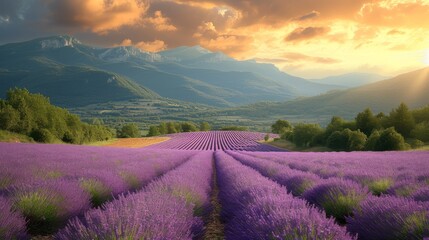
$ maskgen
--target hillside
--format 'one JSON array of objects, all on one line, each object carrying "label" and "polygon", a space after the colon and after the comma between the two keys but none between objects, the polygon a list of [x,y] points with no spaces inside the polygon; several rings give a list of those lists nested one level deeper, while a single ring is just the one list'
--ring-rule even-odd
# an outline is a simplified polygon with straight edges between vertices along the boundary
[{"label": "hillside", "polygon": [[311,79],[312,82],[317,83],[336,85],[345,87],[349,88],[353,87],[357,87],[377,82],[381,80],[384,80],[389,78],[387,77],[376,74],[368,73],[349,73],[347,74],[337,75],[319,79]]},{"label": "hillside", "polygon": [[360,87],[330,93],[314,97],[299,99],[292,101],[276,103],[262,103],[234,109],[227,111],[221,115],[233,115],[264,118],[271,116],[288,118],[286,117],[309,119],[307,118],[319,119],[323,116],[328,116],[337,115],[345,117],[352,117],[363,109],[369,107],[375,112],[383,112],[388,113],[402,102],[406,103],[411,108],[417,108],[429,104],[429,67],[412,72],[403,74],[396,77]]},{"label": "hillside", "polygon": [[[129,46],[125,47],[101,48],[83,44],[75,38],[68,36],[53,36],[55,37],[40,38],[25,42],[7,44],[0,46],[0,71],[2,82],[0,90],[0,97],[10,87],[25,87],[34,92],[40,92],[49,96],[55,104],[77,106],[136,98],[155,98],[159,96],[184,101],[221,107],[230,107],[254,103],[261,101],[283,101],[305,96],[314,96],[335,89],[344,88],[338,86],[315,83],[279,71],[274,65],[258,63],[254,61],[238,61],[219,52],[212,52],[199,46],[191,47],[181,47],[157,53],[151,53]],[[70,100],[79,97],[78,101]]]}]

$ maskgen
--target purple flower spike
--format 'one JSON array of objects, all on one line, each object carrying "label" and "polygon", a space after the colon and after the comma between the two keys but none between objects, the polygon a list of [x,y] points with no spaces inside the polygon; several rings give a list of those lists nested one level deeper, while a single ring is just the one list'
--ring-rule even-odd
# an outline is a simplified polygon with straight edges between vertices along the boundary
[{"label": "purple flower spike", "polygon": [[429,206],[406,198],[400,198],[392,196],[385,196],[383,197],[370,197],[361,203],[359,207],[354,212],[354,216],[347,219],[348,224],[347,228],[350,232],[358,234],[359,239],[370,239],[385,240],[396,239],[419,240],[429,236]]},{"label": "purple flower spike", "polygon": [[26,222],[23,216],[17,212],[13,211],[11,203],[6,199],[0,196],[0,239],[27,239],[26,226]]}]

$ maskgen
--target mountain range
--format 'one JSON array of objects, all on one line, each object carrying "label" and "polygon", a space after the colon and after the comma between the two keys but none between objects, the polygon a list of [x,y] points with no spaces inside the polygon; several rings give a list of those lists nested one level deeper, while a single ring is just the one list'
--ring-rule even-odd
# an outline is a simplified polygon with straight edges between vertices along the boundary
[{"label": "mountain range", "polygon": [[[247,118],[250,122],[258,118],[270,121],[280,118],[311,119],[327,119],[334,115],[352,118],[357,113],[368,107],[372,108],[374,112],[387,112],[404,102],[414,109],[429,104],[429,68],[406,73],[390,79],[376,74],[355,73],[318,79],[307,80],[284,73],[271,64],[263,64],[252,60],[238,61],[220,52],[212,52],[199,46],[181,47],[155,53],[145,52],[135,47],[127,46],[104,48],[86,45],[71,36],[54,36],[0,46],[0,97],[4,97],[8,89],[15,87],[24,87],[33,92],[38,92],[50,97],[52,103],[71,108],[91,105],[90,110],[98,105],[115,106],[109,102],[128,101],[134,99],[141,99],[154,102],[164,102],[164,105],[178,104],[184,106],[180,119],[190,118],[186,114],[187,104],[193,103],[193,109],[205,109],[200,113],[194,111],[192,116],[211,117],[228,116],[224,119],[240,119]],[[167,115],[172,112],[166,109]]]},{"label": "mountain range", "polygon": [[72,36],[53,36],[24,42],[7,44],[0,46],[0,94],[4,96],[5,92],[12,87],[26,87],[32,92],[39,92],[50,97],[53,103],[63,106],[81,106],[109,101],[117,101],[138,98],[154,99],[159,98],[167,98],[219,107],[230,107],[253,103],[260,101],[285,101],[297,98],[318,95],[334,89],[344,89],[344,86],[317,83],[281,72],[274,65],[258,63],[252,60],[244,61],[238,61],[220,52],[212,52],[199,46],[177,48],[156,53],[146,52],[131,46],[123,46],[108,48],[95,47],[83,44]]},{"label": "mountain range", "polygon": [[[261,117],[269,115],[274,115],[278,117],[297,116],[302,116],[309,117],[316,119],[323,115],[329,117],[335,115],[350,118],[354,117],[357,113],[369,107],[376,113],[381,112],[388,113],[402,102],[407,104],[411,108],[418,108],[423,107],[429,104],[429,67],[399,75],[393,78],[384,80],[358,87],[339,91],[335,91],[321,95],[312,97],[297,99],[292,101],[271,103],[262,103],[236,108],[230,111],[235,114],[246,116],[257,116]],[[227,115],[231,113],[224,113]]]}]

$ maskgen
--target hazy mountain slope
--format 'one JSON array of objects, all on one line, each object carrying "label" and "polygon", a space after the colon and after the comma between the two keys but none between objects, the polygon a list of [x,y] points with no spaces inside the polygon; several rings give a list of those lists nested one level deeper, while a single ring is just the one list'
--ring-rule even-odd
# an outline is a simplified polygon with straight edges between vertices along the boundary
[{"label": "hazy mountain slope", "polygon": [[[17,66],[9,63],[8,65],[14,65],[15,67],[5,68],[5,63],[1,61],[0,76],[0,91],[1,97],[4,97],[6,92],[11,88],[16,87],[26,88],[31,92],[41,93],[50,97],[52,103],[56,105],[65,106],[81,106],[95,103],[99,103],[137,98],[145,98],[149,99],[160,98],[157,94],[117,74],[99,70],[84,66],[68,66],[57,63],[43,57],[27,58]],[[24,66],[30,66],[26,69]]]},{"label": "hazy mountain slope", "polygon": [[[112,85],[103,85],[101,79],[106,78],[110,74],[115,74],[117,79],[121,79],[119,86],[130,89],[112,95],[112,100],[119,98],[124,99],[139,96],[146,98],[153,97],[157,94],[163,97],[203,104],[222,107],[228,107],[254,103],[260,101],[283,101],[302,96],[311,96],[320,94],[333,89],[342,88],[337,86],[318,84],[281,72],[272,64],[261,64],[254,61],[238,61],[219,52],[215,53],[198,46],[192,47],[182,47],[158,53],[149,53],[133,47],[98,48],[82,44],[75,38],[68,36],[55,36],[36,39],[25,42],[8,44],[0,46],[0,70],[6,86],[33,87],[37,85],[39,90],[43,88],[41,84],[51,90],[47,91],[54,95],[48,95],[58,103],[74,102],[69,100],[60,101],[59,97],[68,95],[66,93],[54,94],[53,86],[58,86],[61,91],[82,89],[82,97],[78,104],[85,104],[85,99],[92,103],[97,100],[86,95],[91,93],[82,88],[82,80],[88,81],[95,73],[100,81],[97,86],[99,91],[106,94],[112,91]],[[108,101],[108,96],[99,95],[99,101]],[[68,88],[60,88],[59,83],[64,84],[68,84]],[[77,91],[69,96],[79,96]],[[77,67],[75,73],[71,71],[72,67]],[[72,78],[80,78],[73,82]],[[107,87],[104,93],[102,87]],[[128,90],[130,96],[125,96]],[[91,69],[90,72],[83,69]]]},{"label": "hazy mountain slope", "polygon": [[288,90],[288,96],[294,97],[305,96],[312,96],[336,89],[343,89],[346,87],[312,82],[302,78],[296,77],[280,71],[273,64],[259,63],[253,60],[238,61],[220,52],[212,52],[199,46],[194,46],[192,47],[181,47],[160,52],[158,54],[163,57],[165,62],[177,62],[188,67],[200,69],[208,69],[222,71],[226,72],[230,71],[237,72],[249,72],[276,83],[287,92]]},{"label": "hazy mountain slope", "polygon": [[381,81],[371,84],[347,90],[339,91],[319,96],[280,103],[268,103],[260,104],[244,107],[233,111],[241,114],[250,116],[279,115],[328,115],[353,116],[369,106],[374,112],[378,112],[382,111],[386,113],[390,112],[393,108],[397,107],[401,102],[405,102],[409,107],[414,108],[421,107],[429,104],[429,67],[423,69],[400,75],[394,78]]},{"label": "hazy mountain slope", "polygon": [[378,81],[388,79],[388,77],[382,76],[377,74],[367,73],[349,73],[347,74],[332,76],[328,77],[319,79],[311,79],[312,82],[317,83],[335,85],[351,88],[349,87],[356,87],[378,82]]}]

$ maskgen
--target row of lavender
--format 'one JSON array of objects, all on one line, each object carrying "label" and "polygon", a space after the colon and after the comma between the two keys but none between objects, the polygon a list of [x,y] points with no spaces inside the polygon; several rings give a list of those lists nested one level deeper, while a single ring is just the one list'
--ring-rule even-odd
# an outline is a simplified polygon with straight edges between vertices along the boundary
[{"label": "row of lavender", "polygon": [[325,213],[313,207],[308,205],[306,201],[296,198],[289,194],[285,188],[263,176],[256,171],[239,163],[224,152],[217,151],[215,154],[219,180],[220,193],[219,197],[221,202],[223,211],[222,214],[226,224],[225,231],[226,239],[284,239],[288,240],[301,239],[340,239],[345,240],[354,238],[347,233],[346,229],[336,224],[333,218],[325,218]]},{"label": "row of lavender", "polygon": [[[254,132],[234,131],[211,131],[209,132],[196,132],[175,134],[169,135],[172,139],[162,143],[150,146],[149,148],[156,149],[168,149],[191,150],[207,150],[211,151],[226,150],[264,151],[279,151],[279,149],[257,142],[265,138],[265,133]],[[277,137],[277,134],[271,134],[271,137]]]},{"label": "row of lavender", "polygon": [[82,214],[93,206],[99,206],[105,202],[122,193],[139,189],[153,179],[186,162],[196,152],[188,151],[173,151],[163,152],[150,150],[124,149],[62,145],[14,144],[1,143],[0,148],[0,201],[2,206],[0,210],[0,238],[8,239],[12,236],[25,235],[26,229],[32,234],[44,234],[51,233],[63,225],[68,219]]},{"label": "row of lavender", "polygon": [[203,231],[203,218],[209,208],[209,196],[211,191],[212,175],[212,152],[200,152],[194,156],[186,163],[174,170],[169,172],[159,179],[152,182],[141,191],[125,196],[124,195],[100,208],[89,211],[81,219],[77,218],[72,219],[65,228],[61,230],[55,235],[56,239],[141,239],[191,239],[201,235]]},{"label": "row of lavender", "polygon": [[[279,161],[288,161],[290,152],[286,155],[279,153],[275,154],[234,152],[227,152],[240,162],[257,170],[265,176],[270,178],[285,186],[294,195],[304,199],[325,211],[327,215],[335,217],[339,223],[346,224],[349,232],[355,234],[361,239],[421,239],[429,236],[429,202],[427,202],[427,191],[425,198],[421,199],[406,198],[402,196],[391,196],[387,195],[377,196],[378,191],[370,192],[367,185],[348,179],[336,176],[322,177],[308,170],[314,168],[306,168],[307,171],[292,169],[287,165],[267,160],[272,159]],[[427,169],[429,153],[408,153],[408,158],[417,157],[415,161],[409,159],[406,164],[401,164],[395,160],[381,157],[374,153],[374,158],[380,161],[384,160],[384,168],[391,168],[403,170],[404,165],[418,165],[409,168],[419,168]],[[302,153],[294,153],[301,156],[299,163],[307,163],[306,155],[313,155]],[[333,161],[329,160],[327,164],[350,164],[350,162],[337,160]],[[363,172],[364,165],[355,171]],[[390,178],[395,179],[394,170]],[[368,169],[369,173],[378,171]],[[370,164],[366,167],[374,167],[374,164]],[[312,159],[319,163],[324,161]],[[331,158],[336,159],[332,153]],[[429,186],[425,185],[424,190]],[[367,157],[371,154],[366,153]],[[390,159],[393,163],[389,164]]]},{"label": "row of lavender", "polygon": [[404,197],[410,197],[422,201],[429,201],[429,152],[417,151],[415,152],[387,152],[379,153],[371,152],[337,153],[293,153],[283,154],[261,153],[248,153],[251,155],[261,158],[268,159],[286,166],[292,169],[298,170],[313,174],[325,179],[334,177],[351,180],[369,188],[374,195],[386,194]]}]

